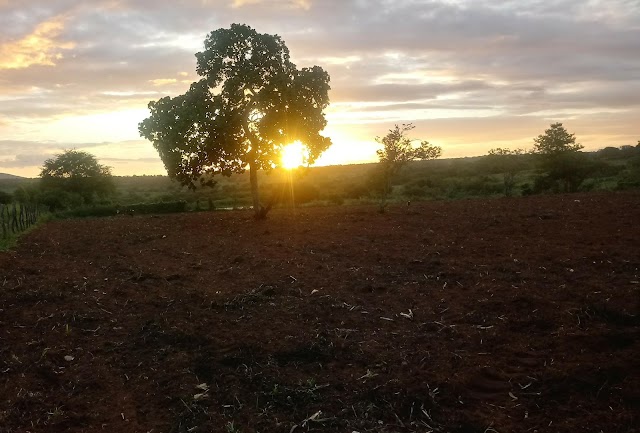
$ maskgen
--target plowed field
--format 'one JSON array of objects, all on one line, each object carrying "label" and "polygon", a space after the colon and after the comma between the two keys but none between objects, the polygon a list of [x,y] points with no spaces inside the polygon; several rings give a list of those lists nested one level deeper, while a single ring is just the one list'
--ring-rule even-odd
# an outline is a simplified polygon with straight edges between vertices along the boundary
[{"label": "plowed field", "polygon": [[274,210],[266,221],[256,222],[244,211],[53,221],[28,234],[13,251],[0,253],[0,432],[480,432],[640,432],[640,193],[626,193],[415,203],[378,214],[375,207],[335,207]]}]

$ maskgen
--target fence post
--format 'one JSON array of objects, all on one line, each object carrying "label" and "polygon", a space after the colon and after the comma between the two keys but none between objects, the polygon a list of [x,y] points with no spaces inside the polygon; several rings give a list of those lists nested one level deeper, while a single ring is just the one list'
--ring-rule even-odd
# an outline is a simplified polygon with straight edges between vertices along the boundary
[{"label": "fence post", "polygon": [[12,205],[6,204],[0,204],[0,236],[6,239],[12,235],[26,230],[37,223],[39,218],[42,213],[42,208],[37,203],[27,203],[19,204],[13,203]]},{"label": "fence post", "polygon": [[24,231],[25,230],[24,221],[24,205],[20,205],[19,208],[18,223],[19,221],[19,229],[20,231]]},{"label": "fence post", "polygon": [[3,239],[4,237],[5,239],[8,235],[6,227],[5,216],[5,210],[7,206],[0,204],[0,222]]},{"label": "fence post", "polygon": [[10,235],[10,209],[8,205],[5,205],[3,209],[3,218],[2,216],[3,224],[3,231],[6,238]]},{"label": "fence post", "polygon": [[15,234],[18,230],[17,211],[17,206],[14,202],[13,206],[11,218],[11,232]]}]

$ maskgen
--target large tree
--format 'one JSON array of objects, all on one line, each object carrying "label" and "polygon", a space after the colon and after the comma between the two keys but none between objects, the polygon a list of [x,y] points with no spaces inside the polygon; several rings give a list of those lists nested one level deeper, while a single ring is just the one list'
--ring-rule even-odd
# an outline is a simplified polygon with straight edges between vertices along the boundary
[{"label": "large tree", "polygon": [[170,177],[192,188],[199,182],[210,182],[211,176],[218,174],[229,176],[249,169],[251,190],[254,211],[257,218],[265,217],[272,204],[263,205],[260,199],[258,183],[258,169],[268,170],[277,165],[284,146],[300,140],[307,148],[306,163],[311,164],[331,145],[330,139],[320,134],[326,124],[324,110],[328,105],[329,75],[319,66],[299,69],[290,60],[289,50],[279,36],[259,33],[247,25],[234,24],[228,29],[219,29],[210,33],[204,43],[205,50],[196,54],[198,75],[203,79],[193,83],[185,94],[173,98],[167,97],[148,103],[152,115],[139,124],[140,135],[151,141],[162,159]]},{"label": "large tree", "polygon": [[579,151],[584,147],[576,142],[575,134],[571,134],[563,127],[562,123],[553,123],[545,132],[534,139],[534,147],[532,153],[539,155],[541,159],[541,166],[543,170],[547,172],[549,179],[555,182],[557,181],[561,183],[561,189],[565,192],[575,192],[587,175],[589,170],[589,165],[584,155]]},{"label": "large tree", "polygon": [[[45,161],[40,173],[40,184],[42,191],[46,197],[58,197],[62,194],[67,196],[74,195],[78,204],[85,203],[89,204],[94,202],[96,198],[104,198],[114,193],[115,189],[110,167],[100,164],[95,156],[87,152],[73,149],[64,151]],[[52,203],[54,208],[60,206],[55,199]]]},{"label": "large tree", "polygon": [[383,145],[382,149],[377,150],[377,154],[379,159],[379,173],[382,190],[380,206],[380,211],[384,213],[387,203],[387,196],[390,191],[392,178],[410,161],[435,159],[441,156],[442,151],[441,147],[432,145],[427,141],[420,141],[419,146],[414,146],[414,139],[408,138],[407,133],[416,127],[410,123],[400,126],[396,125],[382,138],[376,136],[376,141]]}]

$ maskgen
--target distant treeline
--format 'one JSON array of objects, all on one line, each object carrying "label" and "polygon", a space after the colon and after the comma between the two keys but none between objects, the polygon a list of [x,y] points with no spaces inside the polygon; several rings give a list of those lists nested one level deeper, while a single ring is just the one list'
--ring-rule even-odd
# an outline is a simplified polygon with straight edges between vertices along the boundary
[{"label": "distant treeline", "polygon": [[[376,163],[365,164],[306,168],[292,171],[274,170],[269,173],[260,173],[262,195],[268,202],[270,198],[277,199],[280,206],[306,205],[332,205],[375,202],[383,191]],[[390,201],[446,199],[499,196],[505,194],[505,164],[498,158],[482,156],[463,158],[412,162],[391,181]],[[217,176],[213,187],[202,187],[193,192],[164,176],[146,176],[114,177],[115,192],[109,199],[96,202],[91,206],[108,206],[112,209],[135,204],[185,202],[188,210],[226,209],[248,207],[252,204],[247,173],[229,177]],[[640,189],[640,145],[634,146],[610,147],[594,152],[580,152],[582,157],[570,168],[574,174],[573,191]],[[541,170],[538,156],[525,153],[512,160],[509,170],[513,171],[513,184],[509,192],[513,196],[563,192],[551,174]],[[0,179],[0,202],[27,201],[37,195],[38,179]]]}]

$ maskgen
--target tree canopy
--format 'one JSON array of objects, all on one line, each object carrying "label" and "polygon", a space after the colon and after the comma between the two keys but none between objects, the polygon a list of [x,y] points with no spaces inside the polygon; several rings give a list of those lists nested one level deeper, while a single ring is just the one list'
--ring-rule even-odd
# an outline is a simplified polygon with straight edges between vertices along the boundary
[{"label": "tree canopy", "polygon": [[113,193],[115,189],[110,168],[99,163],[95,156],[87,152],[76,150],[67,150],[45,161],[40,173],[41,180],[40,184],[43,191],[56,193],[71,194],[76,196],[79,202],[93,203],[96,197],[105,197]]},{"label": "tree canopy", "polygon": [[260,200],[257,173],[259,169],[269,170],[279,164],[279,156],[286,145],[298,140],[307,147],[306,162],[311,165],[331,144],[330,139],[320,134],[326,124],[324,109],[328,106],[329,76],[320,66],[299,69],[290,60],[289,50],[279,36],[259,33],[247,25],[233,24],[229,29],[221,28],[210,33],[204,43],[204,51],[197,53],[197,74],[203,78],[193,83],[185,94],[175,97],[167,97],[148,103],[151,115],[138,125],[141,136],[151,141],[162,159],[169,176],[192,188],[198,183],[211,183],[211,176],[218,174],[227,175],[244,172],[249,167],[253,205],[256,217],[265,217],[271,205],[263,206]]},{"label": "tree canopy", "polygon": [[534,147],[533,152],[543,155],[555,155],[566,152],[576,152],[582,149],[582,145],[576,143],[575,134],[570,134],[563,126],[561,122],[550,124],[550,128],[545,130],[545,133],[540,135],[534,139]]},{"label": "tree canopy", "polygon": [[576,142],[575,135],[570,133],[563,127],[562,123],[553,123],[545,132],[534,139],[534,146],[533,153],[541,156],[541,166],[542,170],[547,171],[548,179],[554,182],[561,182],[561,189],[565,192],[576,192],[588,174],[591,167],[585,157],[580,151],[584,147]]},{"label": "tree canopy", "polygon": [[377,150],[382,184],[382,188],[381,211],[386,207],[386,198],[391,186],[390,183],[393,176],[397,174],[404,165],[411,161],[434,159],[440,157],[442,152],[441,147],[432,145],[427,141],[421,141],[417,147],[412,144],[415,140],[408,137],[407,133],[416,127],[410,123],[400,126],[396,125],[382,138],[376,136],[376,141],[383,145],[382,149]]}]

